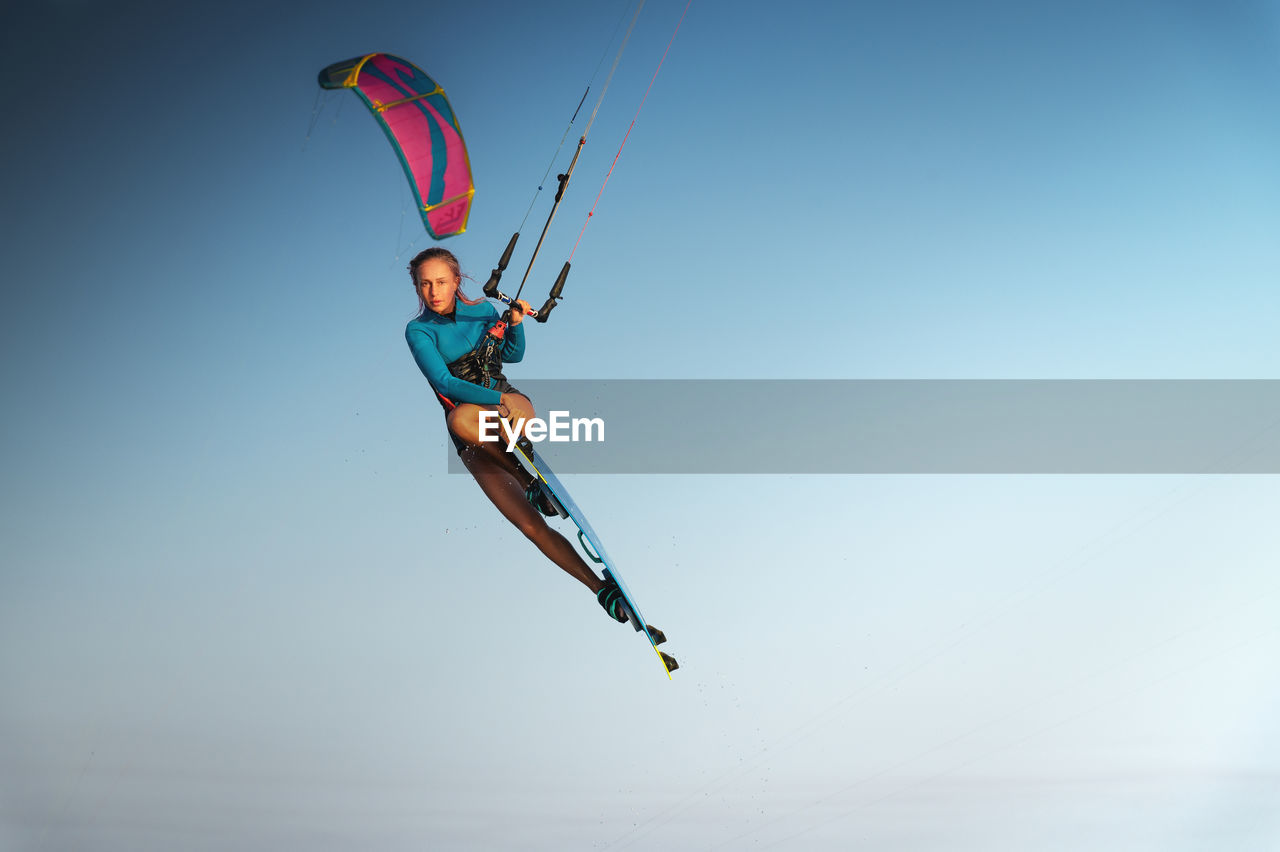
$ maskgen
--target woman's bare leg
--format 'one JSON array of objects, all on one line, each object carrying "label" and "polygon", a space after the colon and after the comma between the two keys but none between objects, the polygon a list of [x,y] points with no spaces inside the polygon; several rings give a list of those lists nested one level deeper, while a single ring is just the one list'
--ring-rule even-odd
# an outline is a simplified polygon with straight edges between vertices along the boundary
[{"label": "woman's bare leg", "polygon": [[[506,449],[508,440],[507,434],[499,424],[497,428],[500,441],[480,441],[480,416],[482,412],[497,410],[492,406],[482,406],[465,402],[455,407],[447,416],[446,420],[449,430],[465,443],[505,469],[522,482],[526,489],[535,479]],[[526,397],[518,395],[527,406],[528,413],[523,415],[528,417],[533,415],[533,407]]]},{"label": "woman's bare leg", "polygon": [[494,458],[487,448],[469,445],[460,454],[462,460],[488,498],[509,521],[538,547],[545,556],[571,576],[583,583],[594,593],[598,593],[605,584],[586,563],[569,540],[548,525],[539,511],[526,500],[525,491],[530,475],[504,451],[500,453],[526,477],[519,479],[508,463]]}]

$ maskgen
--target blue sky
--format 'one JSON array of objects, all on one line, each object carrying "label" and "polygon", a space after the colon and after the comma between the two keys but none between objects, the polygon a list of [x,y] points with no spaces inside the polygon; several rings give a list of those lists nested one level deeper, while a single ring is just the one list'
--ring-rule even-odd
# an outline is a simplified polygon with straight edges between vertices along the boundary
[{"label": "blue sky", "polygon": [[[478,191],[468,233],[447,243],[481,282],[515,228],[626,7],[611,2],[336,5],[62,2],[16,11],[1,37],[10,70],[0,172],[5,312],[0,379],[5,409],[0,554],[0,845],[21,849],[673,848],[1262,850],[1276,847],[1280,749],[1273,476],[572,476],[568,481],[684,668],[668,684],[648,651],[506,526],[467,477],[447,475],[445,430],[401,337],[416,305],[403,266],[427,241],[386,141],[352,96],[317,92],[317,70],[375,49],[411,58],[445,85],[468,141]],[[1044,10],[1017,3],[770,4],[694,2],[580,248],[555,322],[534,329],[518,378],[1277,378],[1280,299],[1280,9],[1273,3],[1107,2]],[[539,300],[573,242],[684,5],[647,2],[530,286]],[[839,425],[822,421],[822,399],[791,399],[794,415],[839,453]],[[526,253],[549,202],[546,192],[524,232]]]}]

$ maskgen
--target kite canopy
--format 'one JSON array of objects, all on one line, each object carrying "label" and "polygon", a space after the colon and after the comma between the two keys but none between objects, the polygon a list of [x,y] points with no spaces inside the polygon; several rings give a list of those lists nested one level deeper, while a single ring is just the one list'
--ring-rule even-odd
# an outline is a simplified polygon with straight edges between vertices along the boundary
[{"label": "kite canopy", "polygon": [[403,166],[427,231],[437,239],[465,232],[474,190],[469,160],[459,125],[443,89],[429,76],[406,60],[387,54],[375,53],[330,65],[319,73],[319,86],[328,89],[352,88],[370,109],[391,142]]}]

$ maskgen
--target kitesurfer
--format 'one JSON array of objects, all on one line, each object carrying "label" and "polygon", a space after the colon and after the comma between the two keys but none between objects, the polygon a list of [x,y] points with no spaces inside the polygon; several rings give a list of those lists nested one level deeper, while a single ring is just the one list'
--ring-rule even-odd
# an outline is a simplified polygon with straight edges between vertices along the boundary
[{"label": "kitesurfer", "polygon": [[421,311],[406,327],[406,338],[415,361],[445,407],[447,427],[460,459],[498,510],[555,564],[593,591],[602,607],[617,621],[626,621],[622,595],[616,583],[604,581],[588,566],[568,539],[549,526],[542,516],[558,514],[549,502],[540,482],[507,451],[505,441],[481,441],[481,412],[496,411],[513,432],[522,419],[527,423],[535,414],[532,402],[509,383],[501,371],[501,364],[521,361],[526,347],[522,320],[531,307],[523,299],[513,302],[502,345],[496,352],[501,358],[483,359],[477,348],[500,317],[494,306],[484,299],[470,299],[460,290],[462,275],[459,262],[450,250],[434,246],[415,255],[408,267]]}]

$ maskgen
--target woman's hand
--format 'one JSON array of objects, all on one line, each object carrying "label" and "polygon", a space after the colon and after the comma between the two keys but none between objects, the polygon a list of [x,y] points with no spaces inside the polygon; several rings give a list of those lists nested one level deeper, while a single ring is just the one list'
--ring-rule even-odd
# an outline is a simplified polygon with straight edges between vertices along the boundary
[{"label": "woman's hand", "polygon": [[531,307],[527,301],[521,299],[513,301],[510,306],[511,316],[510,325],[518,325],[523,321],[524,315],[530,311]]},{"label": "woman's hand", "polygon": [[498,407],[499,415],[514,424],[522,419],[527,421],[533,418],[535,413],[531,403],[524,395],[517,393],[502,393]]}]

